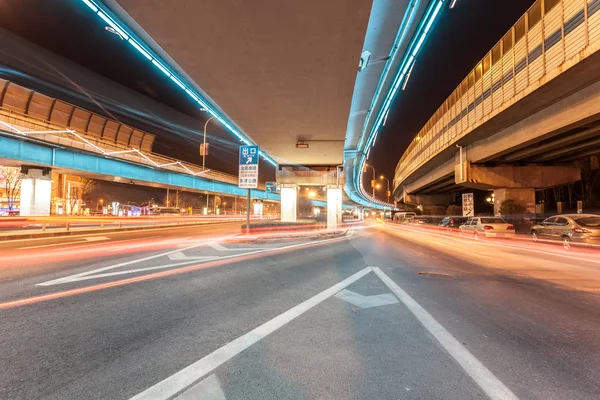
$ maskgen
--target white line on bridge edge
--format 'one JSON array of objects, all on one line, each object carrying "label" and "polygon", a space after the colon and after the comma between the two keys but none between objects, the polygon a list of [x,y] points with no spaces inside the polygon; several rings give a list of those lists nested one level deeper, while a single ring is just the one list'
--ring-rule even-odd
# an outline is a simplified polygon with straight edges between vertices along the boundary
[{"label": "white line on bridge edge", "polygon": [[463,369],[488,396],[491,400],[518,400],[518,397],[476,358],[455,338],[422,307],[383,272],[377,267],[372,267],[373,272],[379,277],[420,322],[436,339],[442,346],[456,361]]},{"label": "white line on bridge edge", "polygon": [[372,269],[367,267],[326,290],[301,303],[222,347],[141,393],[135,396],[130,400],[151,400],[168,399],[189,387],[215,369],[265,337],[293,320],[369,273]]}]

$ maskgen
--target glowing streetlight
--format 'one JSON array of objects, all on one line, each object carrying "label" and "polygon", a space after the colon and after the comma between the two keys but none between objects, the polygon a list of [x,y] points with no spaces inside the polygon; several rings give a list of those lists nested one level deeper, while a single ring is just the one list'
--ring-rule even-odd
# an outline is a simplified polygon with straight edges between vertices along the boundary
[{"label": "glowing streetlight", "polygon": [[312,191],[309,192],[309,197],[314,198],[316,196],[316,192]]}]

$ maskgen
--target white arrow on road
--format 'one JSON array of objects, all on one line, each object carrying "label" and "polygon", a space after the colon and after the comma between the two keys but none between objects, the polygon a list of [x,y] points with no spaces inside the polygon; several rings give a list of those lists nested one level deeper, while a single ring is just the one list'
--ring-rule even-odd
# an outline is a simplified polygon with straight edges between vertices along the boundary
[{"label": "white arrow on road", "polygon": [[218,258],[220,257],[212,256],[188,256],[186,255],[182,252],[176,252],[174,253],[168,254],[168,258],[172,260],[205,260]]},{"label": "white arrow on road", "polygon": [[352,291],[344,289],[336,294],[336,298],[337,297],[350,303],[362,309],[386,305],[399,303],[398,299],[391,293],[368,296],[361,295]]}]

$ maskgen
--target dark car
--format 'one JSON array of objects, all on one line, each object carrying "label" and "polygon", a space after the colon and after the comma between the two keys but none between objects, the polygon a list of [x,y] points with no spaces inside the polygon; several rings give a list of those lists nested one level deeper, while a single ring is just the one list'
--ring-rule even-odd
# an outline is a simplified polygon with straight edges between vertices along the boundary
[{"label": "dark car", "polygon": [[467,221],[468,217],[462,217],[458,216],[456,217],[447,217],[443,218],[441,222],[438,225],[439,228],[446,230],[458,231],[459,226],[463,224]]}]

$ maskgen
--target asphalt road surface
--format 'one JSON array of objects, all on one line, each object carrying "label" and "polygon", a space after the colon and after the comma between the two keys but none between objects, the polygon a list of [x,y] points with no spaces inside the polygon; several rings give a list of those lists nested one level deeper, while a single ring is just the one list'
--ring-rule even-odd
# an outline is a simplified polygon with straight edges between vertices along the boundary
[{"label": "asphalt road surface", "polygon": [[373,222],[352,229],[347,237],[289,242],[248,243],[231,240],[240,230],[239,223],[0,243],[0,399],[396,399],[600,399],[600,254],[589,251],[564,251],[561,246],[504,240],[475,241],[438,232]]}]

